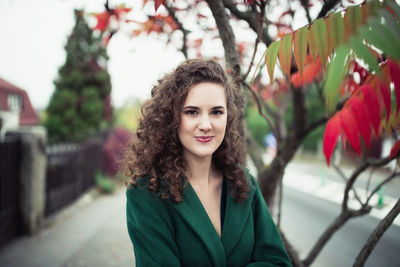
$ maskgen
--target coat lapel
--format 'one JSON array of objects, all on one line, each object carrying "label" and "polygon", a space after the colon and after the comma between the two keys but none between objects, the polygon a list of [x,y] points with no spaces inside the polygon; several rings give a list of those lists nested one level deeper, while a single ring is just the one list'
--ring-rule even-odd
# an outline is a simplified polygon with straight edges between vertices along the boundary
[{"label": "coat lapel", "polygon": [[190,183],[188,183],[184,189],[183,194],[183,201],[175,206],[175,208],[180,215],[187,223],[193,230],[193,231],[204,244],[213,260],[213,266],[225,266],[226,264],[225,252],[223,244],[220,239],[211,222],[205,210]]},{"label": "coat lapel", "polygon": [[[250,190],[248,194],[248,198],[242,202],[237,202],[231,197],[230,193],[227,193],[225,217],[224,223],[222,231],[222,239],[225,249],[226,255],[228,258],[230,254],[236,246],[237,243],[240,239],[243,232],[243,229],[246,225],[249,215],[251,208],[250,206],[252,202],[251,200],[253,197],[255,192],[254,188],[250,185]],[[228,187],[229,189],[229,182]]]}]

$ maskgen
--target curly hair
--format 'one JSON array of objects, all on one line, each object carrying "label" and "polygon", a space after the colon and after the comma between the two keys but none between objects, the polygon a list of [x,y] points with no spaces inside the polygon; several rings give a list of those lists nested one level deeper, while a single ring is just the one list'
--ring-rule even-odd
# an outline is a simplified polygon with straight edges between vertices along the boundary
[{"label": "curly hair", "polygon": [[131,179],[130,184],[135,186],[138,179],[145,176],[149,178],[147,187],[152,191],[157,192],[162,199],[172,199],[177,203],[182,202],[182,194],[185,184],[184,175],[186,164],[183,154],[183,147],[178,136],[178,131],[182,109],[189,90],[192,86],[204,82],[209,82],[220,84],[225,90],[227,102],[227,122],[225,135],[222,143],[212,156],[212,163],[230,182],[229,192],[236,201],[241,201],[247,198],[249,186],[243,167],[245,165],[243,145],[243,140],[238,131],[238,105],[243,105],[244,101],[240,92],[234,85],[220,65],[213,60],[197,59],[183,61],[176,69],[159,80],[157,85],[151,90],[151,99],[144,103],[141,110],[142,114],[134,139],[128,148],[126,162],[126,174]]}]

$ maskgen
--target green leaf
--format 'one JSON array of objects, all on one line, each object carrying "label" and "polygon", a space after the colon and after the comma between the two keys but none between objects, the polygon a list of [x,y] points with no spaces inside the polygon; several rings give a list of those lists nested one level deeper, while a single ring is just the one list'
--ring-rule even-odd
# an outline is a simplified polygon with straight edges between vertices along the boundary
[{"label": "green leaf", "polygon": [[[311,52],[313,56],[313,60],[316,61],[316,54],[318,54],[320,58],[321,62],[323,66],[326,66],[327,59],[329,51],[328,42],[328,35],[327,28],[325,22],[326,21],[322,18],[315,20],[312,24],[309,31],[309,44]],[[316,52],[311,50],[316,49]],[[313,43],[313,45],[310,44]]]},{"label": "green leaf", "polygon": [[346,11],[343,18],[345,27],[345,40],[346,40],[355,33],[356,33],[359,27],[362,23],[362,18],[361,7],[359,6],[350,6]]},{"label": "green leaf", "polygon": [[385,19],[385,22],[391,32],[394,39],[398,42],[400,42],[400,23],[393,18],[393,17],[388,11],[384,9],[380,9],[377,13]]},{"label": "green leaf", "polygon": [[284,74],[289,78],[290,76],[291,63],[292,55],[292,33],[285,35],[280,44],[279,53],[279,57],[280,65]]},{"label": "green leaf", "polygon": [[271,85],[273,82],[273,78],[275,66],[277,59],[279,48],[280,41],[273,41],[275,42],[271,43],[267,50],[266,57],[265,55],[265,60],[270,79],[270,80]]},{"label": "green leaf", "polygon": [[350,48],[352,48],[356,55],[364,61],[368,65],[370,69],[378,73],[380,72],[380,70],[378,66],[378,63],[376,59],[369,49],[363,42],[361,38],[353,36],[349,41]]},{"label": "green leaf", "polygon": [[304,26],[296,31],[294,35],[294,55],[296,64],[301,76],[302,76],[304,66],[307,52],[307,26]]},{"label": "green leaf", "polygon": [[390,7],[396,14],[399,19],[400,17],[400,6],[394,1],[389,1],[388,6],[390,6]]},{"label": "green leaf", "polygon": [[362,23],[365,24],[369,16],[371,15],[372,11],[372,6],[371,2],[364,2],[361,6]]},{"label": "green leaf", "polygon": [[360,30],[361,35],[370,43],[381,50],[390,57],[400,60],[400,56],[399,45],[394,42],[395,38],[391,36],[390,32],[387,27],[379,23],[378,18],[370,18],[368,21],[369,28],[363,26]]},{"label": "green leaf", "polygon": [[324,88],[324,94],[328,112],[334,111],[340,95],[338,91],[344,79],[344,77],[348,70],[348,64],[349,52],[350,54],[349,48],[345,46],[342,46],[337,49],[333,58],[331,62],[328,67],[327,76],[326,82]]},{"label": "green leaf", "polygon": [[342,15],[339,12],[337,13],[330,14],[327,20],[329,36],[330,45],[331,49],[333,49],[344,43],[344,24]]}]

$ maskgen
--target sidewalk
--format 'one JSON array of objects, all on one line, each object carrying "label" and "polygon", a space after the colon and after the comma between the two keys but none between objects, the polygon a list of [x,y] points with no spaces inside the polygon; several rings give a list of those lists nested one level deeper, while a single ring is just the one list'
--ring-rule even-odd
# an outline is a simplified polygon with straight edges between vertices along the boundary
[{"label": "sidewalk", "polygon": [[85,195],[75,203],[58,214],[54,218],[49,220],[43,230],[38,235],[18,238],[0,249],[0,266],[21,267],[57,267],[94,266],[98,267],[107,266],[134,266],[134,257],[132,245],[126,228],[125,209],[125,189],[121,188],[114,195],[104,195],[94,198],[93,192]]}]

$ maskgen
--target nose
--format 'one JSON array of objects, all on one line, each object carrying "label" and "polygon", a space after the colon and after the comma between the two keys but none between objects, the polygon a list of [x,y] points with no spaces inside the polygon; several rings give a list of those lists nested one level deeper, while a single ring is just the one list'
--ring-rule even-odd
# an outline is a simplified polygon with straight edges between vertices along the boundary
[{"label": "nose", "polygon": [[199,124],[199,129],[202,131],[207,131],[212,129],[211,121],[210,120],[208,116],[204,116],[201,120]]}]

